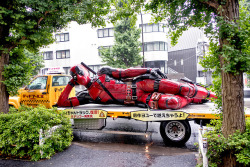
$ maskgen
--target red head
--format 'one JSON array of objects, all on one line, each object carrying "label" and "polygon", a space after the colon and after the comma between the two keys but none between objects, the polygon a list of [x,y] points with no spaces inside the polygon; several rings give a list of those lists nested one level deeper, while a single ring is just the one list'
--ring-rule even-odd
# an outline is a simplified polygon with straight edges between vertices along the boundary
[{"label": "red head", "polygon": [[70,69],[70,73],[73,78],[78,84],[82,85],[87,86],[90,81],[91,81],[90,76],[88,71],[85,67],[80,64],[76,66],[74,66]]}]

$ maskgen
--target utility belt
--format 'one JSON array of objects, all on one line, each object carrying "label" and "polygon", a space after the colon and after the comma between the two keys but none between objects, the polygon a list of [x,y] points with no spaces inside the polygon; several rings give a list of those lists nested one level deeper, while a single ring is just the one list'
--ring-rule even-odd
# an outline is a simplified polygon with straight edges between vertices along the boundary
[{"label": "utility belt", "polygon": [[[161,96],[161,93],[157,92],[155,92],[150,94],[149,94],[147,98],[146,99],[146,104],[150,106],[151,109],[158,109],[159,107],[158,102]],[[151,102],[150,100],[151,98]]]},{"label": "utility belt", "polygon": [[124,100],[124,104],[127,105],[135,105],[135,101],[137,100],[136,89],[137,85],[136,87],[136,82],[130,81],[128,83],[127,81],[126,95],[126,99]]},{"label": "utility belt", "polygon": [[[127,105],[135,105],[137,99],[136,90],[137,86],[135,81],[128,81],[127,84],[126,94],[126,99],[124,100],[124,104]],[[156,79],[154,83],[154,93],[148,95],[147,99],[146,100],[146,105],[148,105],[153,109],[158,109],[158,102],[161,96],[161,93],[158,93],[160,81],[161,81],[160,79]],[[150,105],[149,102],[149,100],[150,101]],[[150,100],[151,99],[151,102]]]}]

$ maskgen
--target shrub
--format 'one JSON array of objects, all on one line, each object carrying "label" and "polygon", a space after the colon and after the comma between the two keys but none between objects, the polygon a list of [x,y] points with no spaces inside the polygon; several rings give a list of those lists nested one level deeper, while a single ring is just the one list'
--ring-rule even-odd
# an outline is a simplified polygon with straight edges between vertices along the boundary
[{"label": "shrub", "polygon": [[222,158],[223,154],[227,152],[231,152],[236,156],[236,160],[241,164],[245,166],[250,166],[250,119],[246,119],[246,132],[242,133],[237,132],[227,138],[226,138],[222,135],[221,128],[221,120],[213,120],[213,125],[215,125],[215,130],[209,132],[205,134],[205,137],[207,137],[208,145],[208,150],[207,155],[209,159],[209,165],[212,166],[220,166],[222,162]]},{"label": "shrub", "polygon": [[[73,138],[72,134],[71,125],[69,119],[63,116],[63,114],[58,112],[56,108],[51,109],[47,109],[43,107],[39,107],[35,108],[24,106],[22,106],[17,110],[11,108],[9,114],[0,114],[0,154],[7,156],[12,156],[22,158],[27,158],[36,161],[42,158],[49,158],[58,151],[62,151],[70,145]],[[50,138],[46,139],[44,145],[39,146],[39,129],[47,130],[52,127],[60,124],[63,126],[55,131]],[[43,151],[43,155],[41,157],[40,150]]]}]

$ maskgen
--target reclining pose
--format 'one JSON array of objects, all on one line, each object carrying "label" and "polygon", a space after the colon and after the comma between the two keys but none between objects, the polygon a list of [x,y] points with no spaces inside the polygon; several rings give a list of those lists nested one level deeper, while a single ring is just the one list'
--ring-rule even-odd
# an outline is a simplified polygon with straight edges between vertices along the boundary
[{"label": "reclining pose", "polygon": [[139,68],[117,69],[109,67],[104,67],[99,70],[95,78],[91,79],[87,67],[81,64],[71,68],[70,71],[72,78],[60,96],[57,105],[60,106],[76,106],[88,103],[90,99],[77,97],[68,98],[70,92],[76,84],[84,85],[86,87],[91,98],[96,103],[110,103],[130,105],[136,105],[146,107],[147,105],[151,108],[156,109],[178,109],[183,107],[190,103],[201,103],[207,101],[204,99],[216,98],[215,93],[209,91],[205,88],[196,84],[176,82],[168,79],[159,69]]}]

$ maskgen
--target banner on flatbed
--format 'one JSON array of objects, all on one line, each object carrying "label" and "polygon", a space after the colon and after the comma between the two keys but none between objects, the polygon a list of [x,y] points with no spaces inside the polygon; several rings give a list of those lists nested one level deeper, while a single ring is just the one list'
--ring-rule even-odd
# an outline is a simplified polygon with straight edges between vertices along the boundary
[{"label": "banner on flatbed", "polygon": [[131,112],[131,118],[136,119],[134,120],[147,121],[158,121],[175,120],[185,120],[188,116],[190,114],[180,111],[170,111],[154,110],[150,110],[148,111],[135,111]]},{"label": "banner on flatbed", "polygon": [[93,119],[91,118],[99,119],[103,119],[107,118],[107,111],[95,109],[91,110],[92,109],[87,110],[77,109],[68,109],[64,110],[64,112],[68,118],[73,119]]}]

